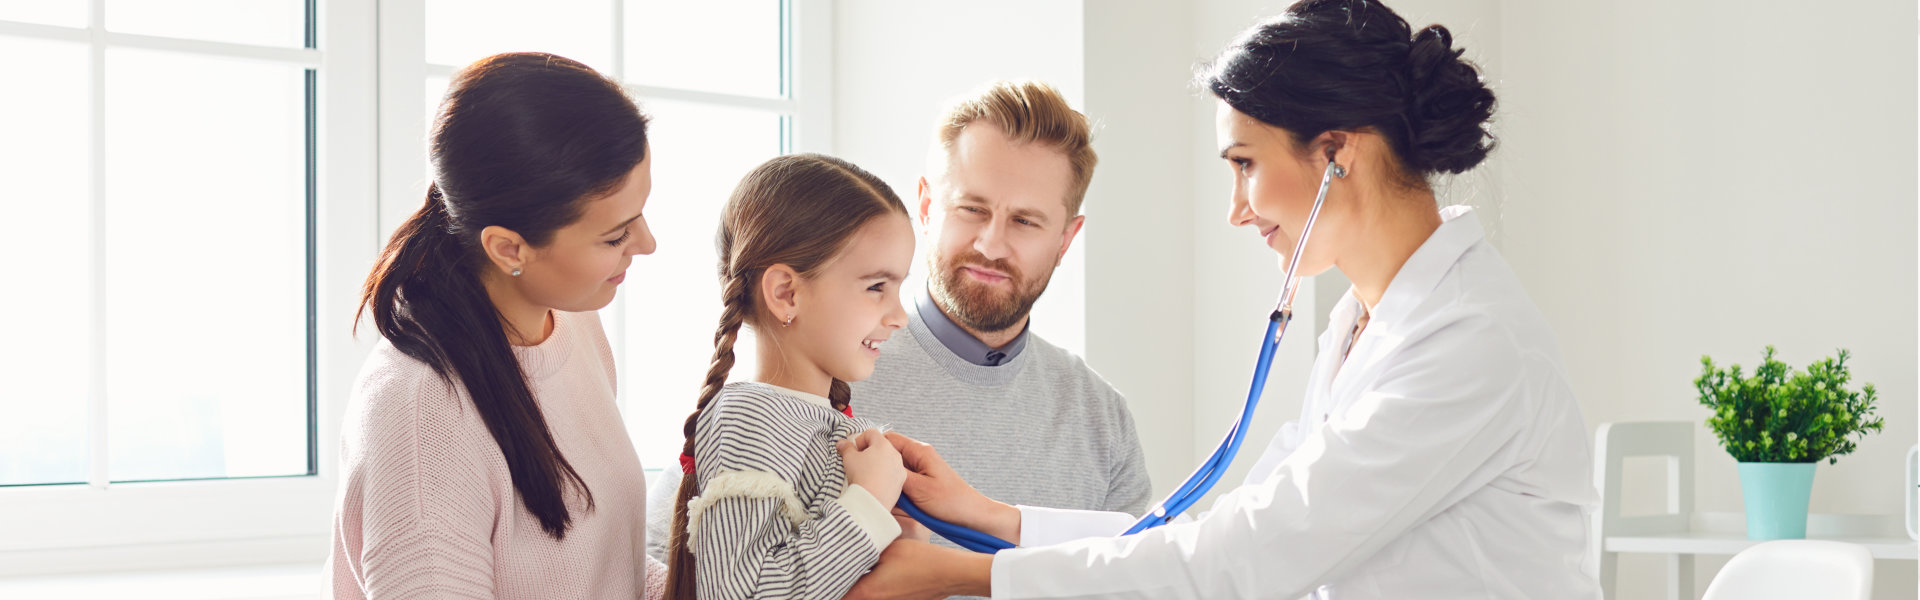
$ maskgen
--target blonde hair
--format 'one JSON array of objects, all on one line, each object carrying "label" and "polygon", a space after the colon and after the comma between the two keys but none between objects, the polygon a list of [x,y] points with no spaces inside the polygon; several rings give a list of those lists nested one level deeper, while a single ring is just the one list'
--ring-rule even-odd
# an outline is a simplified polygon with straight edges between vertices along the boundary
[{"label": "blonde hair", "polygon": [[1030,80],[1004,81],[995,82],[950,103],[935,126],[940,148],[938,172],[944,174],[951,164],[952,155],[959,137],[967,126],[979,120],[995,124],[1016,144],[1041,143],[1060,151],[1067,157],[1072,170],[1068,192],[1064,200],[1070,217],[1078,215],[1098,159],[1090,144],[1091,126],[1088,117],[1072,108],[1058,90],[1045,83]]}]

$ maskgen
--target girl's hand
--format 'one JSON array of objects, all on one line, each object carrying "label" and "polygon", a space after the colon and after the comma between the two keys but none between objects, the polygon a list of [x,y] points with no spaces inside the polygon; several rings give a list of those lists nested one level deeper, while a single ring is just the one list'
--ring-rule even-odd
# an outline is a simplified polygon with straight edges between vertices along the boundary
[{"label": "girl's hand", "polygon": [[888,432],[885,437],[898,451],[909,471],[903,489],[903,494],[922,510],[939,519],[984,532],[1015,544],[1019,543],[1019,511],[1011,506],[990,499],[973,488],[952,469],[931,446],[895,432]]},{"label": "girl's hand", "polygon": [[885,507],[891,508],[896,504],[906,477],[906,471],[899,452],[877,429],[868,429],[852,437],[836,442],[836,449],[841,455],[848,482],[862,486]]}]

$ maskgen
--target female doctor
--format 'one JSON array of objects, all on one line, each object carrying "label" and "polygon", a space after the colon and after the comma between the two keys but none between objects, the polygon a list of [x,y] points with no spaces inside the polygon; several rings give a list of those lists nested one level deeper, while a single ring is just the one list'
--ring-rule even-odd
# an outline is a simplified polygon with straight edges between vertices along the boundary
[{"label": "female doctor", "polygon": [[898,540],[849,598],[930,598],[964,594],[1009,598],[1274,598],[1278,599],[1595,598],[1599,587],[1586,565],[1586,513],[1595,502],[1586,430],[1550,330],[1504,259],[1486,240],[1476,214],[1462,206],[1438,209],[1427,178],[1472,169],[1488,154],[1494,98],[1441,25],[1413,32],[1400,16],[1373,0],[1305,0],[1243,34],[1206,71],[1203,82],[1218,100],[1216,127],[1221,156],[1234,175],[1231,222],[1261,236],[1276,253],[1291,253],[1326,172],[1336,172],[1301,260],[1300,273],[1315,274],[1336,266],[1353,281],[1321,339],[1302,414],[1276,434],[1242,486],[1220,497],[1210,514],[1116,538],[1135,519],[1130,515],[1006,505],[984,497],[959,478],[930,447],[894,434],[911,471],[904,494],[932,515],[1021,545],[991,556]]}]

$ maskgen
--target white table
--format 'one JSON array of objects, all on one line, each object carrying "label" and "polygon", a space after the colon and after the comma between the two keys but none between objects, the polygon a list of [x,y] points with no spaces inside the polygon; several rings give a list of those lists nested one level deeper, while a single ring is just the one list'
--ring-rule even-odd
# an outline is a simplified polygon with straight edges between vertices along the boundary
[{"label": "white table", "polygon": [[[1642,532],[1635,535],[1611,535],[1604,539],[1604,551],[1609,552],[1715,555],[1732,555],[1762,542],[1746,538],[1743,513],[1709,513],[1693,513],[1687,529],[1662,532]],[[1899,516],[1810,514],[1807,538],[1847,542],[1865,547],[1877,559],[1920,560],[1920,544],[1905,535],[1903,523]]]}]

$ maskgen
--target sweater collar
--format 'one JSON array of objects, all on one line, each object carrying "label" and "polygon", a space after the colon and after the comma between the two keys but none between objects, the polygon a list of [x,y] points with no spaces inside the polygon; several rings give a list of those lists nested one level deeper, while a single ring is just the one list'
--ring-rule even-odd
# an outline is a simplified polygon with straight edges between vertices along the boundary
[{"label": "sweater collar", "polygon": [[530,381],[536,381],[555,374],[565,365],[571,354],[574,345],[572,338],[579,334],[574,331],[579,325],[579,320],[574,314],[553,309],[550,313],[554,322],[552,333],[540,343],[532,346],[512,346],[511,348],[519,363],[524,376]]}]

